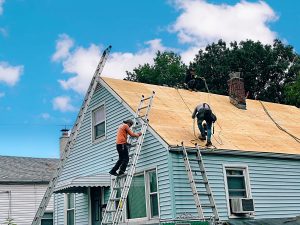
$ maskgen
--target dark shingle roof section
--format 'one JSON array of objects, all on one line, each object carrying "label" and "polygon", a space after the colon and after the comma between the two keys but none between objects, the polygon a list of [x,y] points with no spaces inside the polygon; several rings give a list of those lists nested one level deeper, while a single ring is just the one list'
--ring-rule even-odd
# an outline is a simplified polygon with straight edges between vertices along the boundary
[{"label": "dark shingle roof section", "polygon": [[40,158],[21,157],[5,156],[0,156],[0,183],[49,183],[54,171],[56,170],[59,161],[58,159]]}]

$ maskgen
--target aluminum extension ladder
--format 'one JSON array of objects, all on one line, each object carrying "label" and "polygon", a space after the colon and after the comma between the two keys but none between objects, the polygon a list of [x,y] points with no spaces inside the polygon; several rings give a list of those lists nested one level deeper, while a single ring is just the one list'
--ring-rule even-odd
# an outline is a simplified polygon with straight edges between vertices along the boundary
[{"label": "aluminum extension ladder", "polygon": [[[217,222],[219,221],[219,217],[215,202],[209,183],[204,165],[203,159],[201,153],[199,146],[196,144],[195,146],[197,151],[196,154],[196,158],[195,159],[189,158],[188,154],[192,154],[193,153],[187,151],[182,141],[182,147],[185,167],[188,175],[189,181],[192,191],[197,211],[198,215],[201,220],[214,220],[212,221]],[[205,209],[206,208],[211,209],[212,211],[212,217],[205,218],[203,209]],[[202,179],[200,180],[195,180],[194,177],[193,172],[200,172],[201,174]],[[199,167],[198,169],[192,170],[190,161],[196,161]],[[205,191],[199,192],[197,190],[196,184],[204,186],[202,185],[204,185]],[[209,204],[202,204],[200,199],[200,195],[202,199],[206,197],[209,201]],[[195,152],[193,152],[194,155],[195,153]]]},{"label": "aluminum extension ladder", "polygon": [[111,49],[110,45],[103,53],[92,79],[80,110],[75,123],[73,127],[69,138],[65,148],[61,159],[58,167],[49,183],[49,184],[40,204],[40,205],[33,220],[32,225],[39,225],[40,223],[46,208],[53,193],[54,188],[56,185],[63,169],[63,168],[76,141],[77,135],[83,121],[86,112],[92,98],[94,92],[98,83],[100,76],[108,57]]},{"label": "aluminum extension ladder", "polygon": [[148,126],[148,115],[150,111],[155,93],[154,91],[151,96],[146,98],[142,96],[134,118],[134,123],[132,127],[132,131],[136,132],[140,131],[142,134],[139,138],[128,137],[129,149],[129,161],[127,169],[127,174],[121,175],[123,176],[118,176],[114,179],[110,195],[105,211],[101,224],[101,225],[105,225],[109,224],[116,225],[121,222],[122,214],[124,208],[135,171],[137,163],[141,150],[143,142]]}]

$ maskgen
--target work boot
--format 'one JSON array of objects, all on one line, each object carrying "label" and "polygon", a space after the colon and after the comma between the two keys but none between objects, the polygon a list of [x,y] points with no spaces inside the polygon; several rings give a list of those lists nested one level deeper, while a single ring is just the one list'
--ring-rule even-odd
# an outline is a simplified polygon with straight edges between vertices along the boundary
[{"label": "work boot", "polygon": [[109,171],[109,175],[110,174],[114,176],[118,176],[118,173],[115,171],[111,171],[113,170]]},{"label": "work boot", "polygon": [[207,147],[212,146],[212,142],[211,141],[207,141],[206,145]]},{"label": "work boot", "polygon": [[125,172],[120,170],[118,174],[118,176],[120,176],[124,174],[124,173]]},{"label": "work boot", "polygon": [[206,140],[206,136],[201,135],[200,134],[198,138],[201,140]]}]

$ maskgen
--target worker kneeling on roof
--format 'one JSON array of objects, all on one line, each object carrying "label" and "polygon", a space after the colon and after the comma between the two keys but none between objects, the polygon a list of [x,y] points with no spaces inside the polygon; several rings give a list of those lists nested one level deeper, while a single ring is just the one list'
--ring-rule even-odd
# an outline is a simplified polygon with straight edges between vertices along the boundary
[{"label": "worker kneeling on roof", "polygon": [[212,113],[212,111],[210,107],[207,103],[202,103],[198,105],[197,106],[192,115],[192,117],[194,120],[196,116],[197,117],[197,121],[198,127],[201,133],[199,137],[200,140],[206,140],[206,135],[205,130],[203,124],[204,120],[206,122],[207,134],[207,141],[206,145],[207,147],[212,145],[211,138],[212,123],[213,123],[217,120],[216,116]]},{"label": "worker kneeling on roof", "polygon": [[[119,158],[114,167],[111,169],[110,174],[115,176],[119,175],[123,175],[125,171],[129,161],[128,149],[127,136],[129,135],[132,137],[138,137],[142,135],[142,133],[141,132],[137,133],[132,132],[129,128],[133,125],[133,121],[131,119],[123,121],[123,124],[120,125],[117,132],[116,143],[116,148],[118,152],[119,156]],[[117,173],[117,170],[119,170],[119,173]]]}]

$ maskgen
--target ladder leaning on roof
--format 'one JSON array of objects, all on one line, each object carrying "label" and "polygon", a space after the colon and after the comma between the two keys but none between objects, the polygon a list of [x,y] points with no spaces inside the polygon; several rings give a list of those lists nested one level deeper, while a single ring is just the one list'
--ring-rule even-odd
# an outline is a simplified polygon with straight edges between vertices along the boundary
[{"label": "ladder leaning on roof", "polygon": [[112,186],[110,195],[105,211],[101,224],[102,225],[110,224],[115,225],[119,224],[121,220],[124,207],[132,181],[135,171],[137,163],[139,157],[143,142],[148,126],[148,115],[150,111],[155,93],[154,90],[150,97],[145,98],[142,96],[137,110],[134,119],[134,123],[131,130],[138,133],[139,129],[142,134],[140,137],[136,138],[129,137],[127,142],[129,143],[129,156],[130,160],[127,169],[127,174],[122,175],[117,177],[114,181]]},{"label": "ladder leaning on roof", "polygon": [[[182,147],[185,167],[187,172],[193,195],[198,215],[200,219],[206,220],[210,220],[211,218],[212,217],[207,218],[204,217],[204,213],[203,210],[204,208],[208,208],[212,210],[213,216],[213,220],[215,221],[219,221],[218,211],[217,210],[214,198],[213,197],[212,191],[209,184],[201,152],[199,147],[196,143],[196,158],[194,159],[188,157],[188,154],[193,154],[190,152],[188,152],[182,141]],[[192,170],[190,161],[196,161],[200,169],[196,170]],[[200,180],[195,180],[193,174],[193,172],[200,172],[202,179]],[[205,191],[199,192],[197,190],[196,184],[200,184],[204,185]],[[202,204],[200,199],[200,195],[203,199],[203,197],[207,197],[209,201],[209,204]]]},{"label": "ladder leaning on roof", "polygon": [[84,118],[86,112],[98,83],[101,73],[106,62],[111,49],[110,45],[103,53],[96,70],[94,74],[88,89],[84,100],[76,120],[75,124],[72,129],[71,133],[65,148],[57,169],[49,183],[46,191],[42,199],[39,207],[33,220],[32,225],[39,225],[46,208],[53,193],[54,188],[57,183],[62,171],[65,164],[71,151],[75,144],[77,135]]}]

